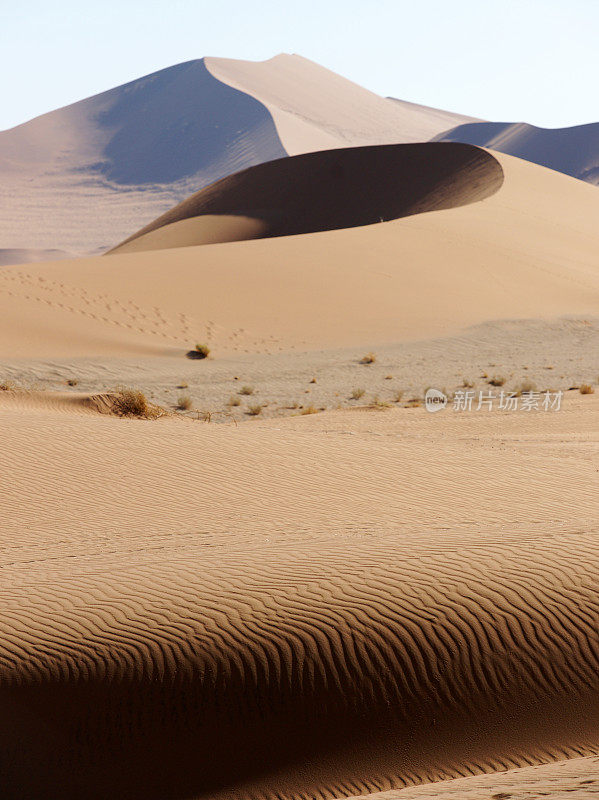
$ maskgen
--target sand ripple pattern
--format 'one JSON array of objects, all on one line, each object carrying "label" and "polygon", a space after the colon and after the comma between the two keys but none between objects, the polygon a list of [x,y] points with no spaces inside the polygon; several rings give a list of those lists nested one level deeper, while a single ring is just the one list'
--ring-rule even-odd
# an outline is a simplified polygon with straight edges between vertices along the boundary
[{"label": "sand ripple pattern", "polygon": [[[315,420],[220,429],[174,421],[143,423],[76,413],[69,422],[77,444],[55,478],[44,477],[65,446],[68,416],[65,411],[22,415],[22,431],[13,410],[11,442],[33,440],[54,419],[56,441],[47,427],[28,484],[22,457],[12,467],[24,497],[52,491],[38,506],[39,520],[21,515],[23,545],[36,536],[39,548],[17,564],[8,537],[2,550],[0,597],[0,691],[5,720],[0,735],[2,798],[171,798],[295,800],[348,797],[446,779],[596,754],[599,746],[599,541],[596,528],[533,531],[532,516],[522,530],[438,530],[431,509],[461,500],[459,483],[450,472],[430,501],[430,518],[417,529],[386,528],[381,510],[398,502],[389,485],[370,505],[353,502],[360,483],[350,472],[368,466],[381,476],[393,460],[404,465],[415,442],[427,435],[411,411],[387,419],[407,420],[401,461],[385,424],[355,413],[356,437],[323,435],[323,430],[350,424],[348,413]],[[332,517],[314,515],[302,448],[313,451],[329,472],[316,496],[337,510]],[[540,444],[512,440],[512,488],[528,474],[518,468],[523,452]],[[161,472],[174,475],[167,494],[140,490]],[[108,475],[112,463],[112,492],[128,489],[130,503],[111,506]],[[205,505],[187,506],[188,518],[176,515],[186,496],[200,495]],[[86,493],[94,463],[101,508]],[[411,477],[413,503],[427,490],[416,471]],[[158,538],[170,507],[171,536],[163,547]],[[269,453],[261,477],[253,479],[263,446]],[[570,514],[567,500],[550,508],[553,518]],[[299,491],[285,513],[284,484]],[[348,466],[346,474],[327,465],[327,453]],[[246,484],[234,464],[247,451]],[[175,472],[182,456],[190,461],[188,477]],[[451,455],[449,430],[440,458],[447,464]],[[2,490],[12,515],[19,517],[17,502]],[[540,457],[551,464],[551,432]],[[472,444],[470,468],[484,470]],[[71,503],[79,480],[79,508],[74,519]],[[304,491],[305,532],[301,530],[300,492]],[[144,485],[134,477],[147,463]],[[114,527],[102,529],[102,509]],[[250,495],[257,495],[254,517],[250,512]]]},{"label": "sand ripple pattern", "polygon": [[[596,752],[599,652],[599,542],[582,538],[575,543],[521,546],[411,542],[409,547],[390,541],[329,547],[267,550],[153,564],[115,574],[96,574],[2,592],[2,643],[0,651],[2,694],[18,715],[16,731],[4,731],[3,747],[15,787],[36,763],[39,775],[83,774],[100,796],[163,797],[335,797]],[[24,709],[39,722],[32,730]],[[62,736],[49,742],[48,733],[58,729]],[[162,753],[157,763],[147,755]]]}]

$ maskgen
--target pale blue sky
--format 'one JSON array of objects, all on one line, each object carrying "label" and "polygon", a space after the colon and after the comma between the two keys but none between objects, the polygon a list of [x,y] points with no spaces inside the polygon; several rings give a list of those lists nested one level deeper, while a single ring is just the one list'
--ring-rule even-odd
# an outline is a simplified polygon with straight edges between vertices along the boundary
[{"label": "pale blue sky", "polygon": [[20,123],[32,117],[170,65],[206,55],[262,60],[281,52],[296,52],[382,94],[497,121],[527,121],[541,126],[555,127],[599,121],[599,0],[507,0],[492,4],[485,0],[235,0],[211,2],[200,0],[93,0],[19,0],[0,9],[0,69],[3,77],[0,130]]}]

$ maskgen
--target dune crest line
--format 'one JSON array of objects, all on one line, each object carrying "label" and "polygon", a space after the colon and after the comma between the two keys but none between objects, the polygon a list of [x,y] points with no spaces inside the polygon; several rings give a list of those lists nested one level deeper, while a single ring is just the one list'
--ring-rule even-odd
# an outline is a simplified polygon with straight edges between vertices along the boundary
[{"label": "dune crest line", "polygon": [[[196,193],[109,251],[113,253],[256,238],[265,238],[357,227],[431,211],[453,208],[483,200],[498,191],[503,182],[503,170],[497,159],[482,149],[458,143],[427,143],[370,146],[327,150],[280,159],[252,167],[227,177]],[[248,231],[248,219],[258,220],[262,225]],[[208,221],[218,219],[219,228]],[[184,236],[181,223],[186,223]]]}]

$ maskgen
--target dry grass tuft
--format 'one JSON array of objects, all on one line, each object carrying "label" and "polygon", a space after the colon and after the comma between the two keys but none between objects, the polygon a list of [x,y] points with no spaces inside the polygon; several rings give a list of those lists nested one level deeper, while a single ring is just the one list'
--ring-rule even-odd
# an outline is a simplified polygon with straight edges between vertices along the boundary
[{"label": "dry grass tuft", "polygon": [[77,379],[68,379],[67,381],[67,385],[73,387],[79,384]]},{"label": "dry grass tuft", "polygon": [[144,393],[138,390],[128,389],[122,389],[114,396],[113,407],[114,412],[120,416],[143,418],[144,419],[156,419],[165,414],[164,409],[151,403],[149,403]]},{"label": "dry grass tuft", "polygon": [[362,398],[366,391],[362,388],[356,388],[351,392],[350,399],[354,400],[358,400]]},{"label": "dry grass tuft", "polygon": [[506,382],[506,378],[502,376],[494,376],[488,380],[488,384],[492,386],[497,387],[503,386]]},{"label": "dry grass tuft", "polygon": [[184,381],[179,384],[178,384],[176,388],[180,389],[184,389],[188,388],[188,383]]},{"label": "dry grass tuft", "polygon": [[537,388],[535,383],[527,379],[525,379],[516,387],[515,392],[515,396],[520,396],[524,393],[528,393],[536,391]]},{"label": "dry grass tuft", "polygon": [[463,378],[462,385],[465,388],[473,388],[474,386],[475,385],[473,381],[469,379]]},{"label": "dry grass tuft", "polygon": [[242,403],[241,402],[239,398],[235,396],[231,396],[227,404],[230,406],[238,406]]},{"label": "dry grass tuft", "polygon": [[246,413],[250,416],[256,416],[260,414],[261,414],[263,407],[261,404],[256,404],[249,406],[247,411]]},{"label": "dry grass tuft", "polygon": [[195,350],[198,354],[200,358],[207,358],[210,353],[210,348],[206,345],[198,342],[195,346]]},{"label": "dry grass tuft", "polygon": [[399,390],[395,392],[394,398],[394,402],[398,403],[401,402],[404,393],[403,390]]},{"label": "dry grass tuft", "polygon": [[372,364],[376,362],[376,356],[374,353],[370,352],[366,354],[360,359],[360,364],[367,365]]},{"label": "dry grass tuft", "polygon": [[254,391],[254,388],[250,386],[246,385],[243,385],[239,391],[240,396],[241,395],[248,396],[253,395]]},{"label": "dry grass tuft", "polygon": [[309,415],[319,413],[319,409],[317,409],[314,405],[310,405],[305,407],[300,411],[300,415]]},{"label": "dry grass tuft", "polygon": [[594,390],[592,386],[588,384],[582,384],[579,389],[580,394],[586,395],[594,393]]},{"label": "dry grass tuft", "polygon": [[182,410],[190,410],[192,406],[192,401],[190,395],[181,395],[177,400],[177,409]]},{"label": "dry grass tuft", "polygon": [[372,402],[371,406],[377,408],[389,408],[391,404],[387,401],[380,399],[378,395],[375,395],[372,401]]}]

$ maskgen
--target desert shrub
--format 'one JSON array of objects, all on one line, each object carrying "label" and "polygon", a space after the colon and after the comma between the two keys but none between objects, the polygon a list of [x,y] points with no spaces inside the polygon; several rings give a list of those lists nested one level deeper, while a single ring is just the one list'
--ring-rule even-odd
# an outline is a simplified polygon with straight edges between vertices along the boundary
[{"label": "desert shrub", "polygon": [[180,410],[187,410],[191,409],[192,405],[191,399],[189,395],[181,395],[177,400],[177,408]]},{"label": "desert shrub", "polygon": [[364,393],[365,395],[365,390],[362,388],[356,388],[351,392],[350,399],[354,400],[358,400],[363,397]]},{"label": "desert shrub", "polygon": [[376,356],[374,353],[370,352],[366,354],[360,359],[360,364],[367,365],[371,364],[376,362]]},{"label": "desert shrub", "polygon": [[243,385],[239,391],[240,396],[241,395],[248,396],[253,395],[254,391],[253,387],[247,385]]},{"label": "desert shrub", "polygon": [[381,399],[380,399],[378,395],[375,395],[373,399],[372,404],[373,407],[382,408],[386,408],[390,407],[390,403]]},{"label": "desert shrub", "polygon": [[319,411],[320,410],[313,406],[315,405],[311,405],[304,407],[300,412],[301,415],[309,415],[318,413]]},{"label": "desert shrub", "polygon": [[592,386],[588,384],[582,384],[579,389],[580,394],[585,394],[583,395],[595,393],[594,392],[594,390]]},{"label": "desert shrub", "polygon": [[128,389],[122,389],[115,395],[114,402],[114,409],[116,413],[122,416],[128,416],[146,418],[153,418],[157,415],[155,411],[156,407],[149,404],[144,393],[138,390]]},{"label": "desert shrub", "polygon": [[231,396],[229,399],[228,404],[230,406],[238,406],[242,403],[241,402],[239,398],[235,396]]},{"label": "desert shrub", "polygon": [[488,380],[488,384],[492,386],[497,387],[503,386],[506,382],[506,378],[502,376],[494,376]]},{"label": "desert shrub", "polygon": [[263,407],[261,404],[256,404],[249,406],[247,411],[246,413],[251,416],[255,416],[259,415],[262,411]]},{"label": "desert shrub", "polygon": [[524,393],[527,393],[536,391],[536,385],[531,380],[525,379],[516,386],[515,392],[516,396],[520,396]]}]

